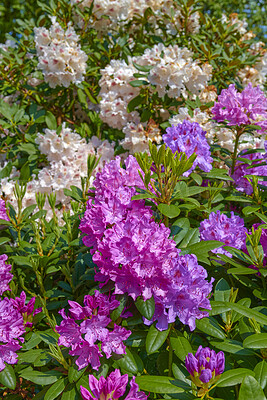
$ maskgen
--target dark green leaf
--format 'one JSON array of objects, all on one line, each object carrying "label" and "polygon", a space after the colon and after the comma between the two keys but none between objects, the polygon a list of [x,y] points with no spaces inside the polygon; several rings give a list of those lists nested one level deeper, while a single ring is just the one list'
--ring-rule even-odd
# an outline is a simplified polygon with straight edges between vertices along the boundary
[{"label": "dark green leaf", "polygon": [[166,340],[169,334],[170,328],[166,330],[162,331],[159,331],[154,325],[151,325],[148,332],[146,340],[146,350],[148,354],[151,354],[156,352],[163,344]]},{"label": "dark green leaf", "polygon": [[0,373],[0,383],[4,386],[10,389],[14,390],[16,387],[16,376],[12,365],[6,364],[5,363],[6,367]]}]

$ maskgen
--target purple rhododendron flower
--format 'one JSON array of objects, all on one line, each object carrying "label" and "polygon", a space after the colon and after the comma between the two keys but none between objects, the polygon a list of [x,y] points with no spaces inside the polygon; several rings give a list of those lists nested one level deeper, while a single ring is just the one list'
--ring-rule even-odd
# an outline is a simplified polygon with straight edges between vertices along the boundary
[{"label": "purple rhododendron flower", "polygon": [[[80,229],[85,235],[83,239],[84,244],[90,247],[93,258],[99,269],[95,279],[105,285],[110,279],[115,285],[115,294],[122,294],[126,293],[135,300],[140,295],[145,301],[153,296],[156,303],[155,315],[152,321],[157,320],[157,328],[161,330],[167,329],[168,323],[173,322],[177,316],[184,323],[189,325],[191,330],[195,328],[195,319],[209,315],[200,308],[210,309],[210,304],[207,298],[211,290],[212,282],[208,283],[206,270],[197,263],[196,257],[192,256],[180,257],[175,241],[169,238],[171,230],[163,225],[155,222],[151,207],[145,205],[145,200],[131,200],[132,196],[136,194],[136,189],[132,185],[143,188],[143,183],[138,172],[139,166],[134,157],[129,156],[125,163],[126,169],[121,168],[119,157],[104,166],[102,172],[98,173],[94,182],[95,187],[94,200],[88,200],[87,209],[80,225]],[[146,325],[152,322],[145,320]],[[120,195],[125,192],[127,196]]]},{"label": "purple rhododendron flower", "polygon": [[19,312],[13,305],[10,299],[5,298],[2,300],[0,300],[0,342],[6,343],[13,342],[18,339],[22,342],[25,340],[21,336],[24,334],[25,330],[22,316]]},{"label": "purple rhododendron flower", "polygon": [[217,355],[213,349],[212,351],[209,347],[204,348],[200,345],[195,355],[195,356],[191,353],[188,354],[185,359],[185,365],[188,371],[191,376],[192,381],[199,387],[208,387],[213,384],[218,380],[220,376],[223,372],[225,367],[225,357],[223,352],[221,350]]},{"label": "purple rhododendron flower", "polygon": [[4,344],[0,344],[0,371],[2,371],[5,367],[5,362],[9,364],[16,364],[17,362],[18,357],[16,353],[21,347],[18,343],[14,342],[9,342],[11,343]]},{"label": "purple rhododendron flower", "polygon": [[228,89],[223,89],[221,93],[218,97],[218,101],[211,110],[214,115],[214,119],[219,122],[227,121],[227,124],[231,126],[236,125],[258,125],[262,128],[260,132],[265,133],[267,130],[267,99],[259,87],[253,87],[250,82],[245,89],[241,93],[237,92],[234,84],[229,85]]},{"label": "purple rhododendron flower", "polygon": [[[265,176],[267,177],[267,164],[253,167],[253,165],[260,164],[265,160],[264,156],[260,153],[242,154],[243,152],[240,155],[241,157],[252,161],[252,164],[250,165],[243,162],[237,161],[234,172],[231,176],[234,180],[236,185],[236,189],[249,195],[253,194],[253,189],[248,179],[244,177],[246,175]],[[267,181],[259,181],[258,183],[262,185],[267,186]]]},{"label": "purple rhododendron flower", "polygon": [[[119,399],[125,394],[128,381],[129,378],[127,374],[121,376],[120,370],[116,369],[115,371],[111,372],[107,378],[100,376],[98,381],[93,375],[89,375],[89,385],[92,395],[88,390],[82,386],[80,387],[82,396],[84,400],[94,400],[98,399],[100,400]],[[144,400],[148,399],[144,392],[138,391],[139,387],[135,382],[135,377],[133,377],[130,383],[130,390],[128,394],[125,398],[125,400],[132,400],[137,399]]]},{"label": "purple rhododendron flower", "polygon": [[[209,218],[202,221],[199,228],[201,240],[217,240],[223,242],[225,245],[233,247],[237,249],[241,249],[246,240],[246,236],[247,230],[244,225],[244,220],[232,212],[230,218],[223,214],[222,215],[218,209],[217,213],[213,212],[209,215]],[[211,250],[213,253],[220,254],[225,254],[231,258],[231,254],[222,247]]]},{"label": "purple rhododendron flower", "polygon": [[9,221],[9,218],[6,211],[6,207],[5,202],[4,200],[0,198],[0,219],[4,220]]},{"label": "purple rhododendron flower", "polygon": [[26,295],[24,291],[22,291],[20,297],[16,297],[15,299],[11,299],[11,302],[14,307],[18,310],[23,317],[25,325],[25,326],[30,327],[33,325],[32,322],[33,317],[37,314],[42,311],[42,308],[37,308],[39,309],[34,310],[35,302],[35,297],[31,298],[27,305],[25,304],[26,300]]},{"label": "purple rhododendron flower", "polygon": [[1,255],[0,256],[0,295],[1,295],[6,291],[10,291],[10,289],[9,284],[13,277],[13,274],[9,271],[11,271],[12,267],[10,264],[6,264],[6,262],[8,258],[8,256],[4,254],[3,254]]},{"label": "purple rhododendron flower", "polygon": [[[60,336],[57,344],[67,347],[71,347],[70,355],[77,356],[76,363],[79,369],[83,368],[89,364],[95,369],[98,369],[100,365],[100,357],[103,357],[102,351],[108,359],[112,353],[121,354],[125,354],[126,349],[123,341],[130,336],[131,332],[120,326],[114,325],[112,331],[108,326],[112,320],[109,317],[110,312],[119,306],[120,302],[116,300],[114,295],[109,297],[96,291],[93,297],[88,295],[84,297],[84,307],[73,301],[69,301],[70,308],[69,313],[70,316],[66,316],[65,311],[61,309],[60,313],[63,319],[60,325],[55,327]],[[101,352],[98,346],[99,342],[101,345]]]},{"label": "purple rhododendron flower", "polygon": [[202,170],[206,172],[211,171],[212,167],[212,163],[213,159],[211,158],[210,147],[205,136],[206,132],[202,130],[201,126],[198,123],[185,120],[182,124],[178,124],[177,126],[172,126],[166,129],[167,133],[162,136],[164,143],[175,153],[176,151],[185,153],[187,157],[189,157],[196,152],[197,156],[194,162],[192,168],[183,175],[187,176],[198,166]]}]

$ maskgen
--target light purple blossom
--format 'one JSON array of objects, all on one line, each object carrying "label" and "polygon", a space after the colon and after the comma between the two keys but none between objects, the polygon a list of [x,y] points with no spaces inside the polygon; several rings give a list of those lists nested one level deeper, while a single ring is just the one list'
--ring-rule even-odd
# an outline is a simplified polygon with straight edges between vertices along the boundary
[{"label": "light purple blossom", "polygon": [[[84,244],[91,248],[93,261],[98,265],[99,271],[94,278],[103,286],[110,280],[114,282],[116,295],[126,293],[135,300],[139,296],[146,300],[153,296],[156,302],[156,308],[154,317],[151,321],[157,320],[157,328],[161,330],[167,329],[169,323],[174,321],[177,315],[183,323],[190,325],[191,331],[195,326],[195,319],[207,316],[207,312],[202,312],[200,308],[210,309],[208,297],[211,290],[212,281],[208,284],[206,270],[197,263],[197,259],[193,256],[180,257],[174,241],[169,238],[170,234],[169,228],[155,222],[151,207],[145,205],[145,200],[130,200],[137,192],[131,185],[142,187],[143,183],[138,173],[139,167],[136,160],[131,156],[126,160],[126,169],[121,168],[119,157],[105,166],[101,173],[96,174],[94,200],[90,200],[87,205],[87,209],[79,227],[85,235],[83,239]],[[130,196],[120,197],[124,192]],[[146,325],[153,322],[145,320]],[[191,296],[188,301],[188,292]]]},{"label": "light purple blossom", "polygon": [[[241,249],[246,239],[247,230],[244,225],[244,220],[232,212],[230,219],[227,215],[219,213],[221,212],[219,211],[210,214],[208,219],[203,220],[200,224],[200,239],[205,241],[208,240],[215,240],[223,242],[226,245],[237,249]],[[213,253],[220,254],[224,254],[230,257],[232,255],[222,247],[212,250]]]},{"label": "light purple blossom", "polygon": [[[120,371],[117,368],[115,371],[111,372],[107,378],[100,376],[98,381],[93,375],[89,375],[89,385],[92,395],[88,390],[82,386],[80,387],[83,400],[94,400],[98,399],[100,400],[119,399],[125,395],[127,384],[129,378],[127,374],[121,375]],[[139,387],[135,382],[135,378],[134,376],[130,382],[130,390],[128,394],[124,399],[127,400],[135,400],[133,399],[147,400],[147,397],[144,392],[138,391]]]},{"label": "light purple blossom", "polygon": [[167,133],[162,136],[164,143],[175,153],[176,151],[185,153],[188,158],[193,154],[197,154],[197,158],[195,160],[191,169],[183,175],[187,176],[198,166],[202,170],[206,172],[211,172],[213,159],[211,158],[210,147],[205,136],[206,132],[202,130],[201,126],[197,123],[184,120],[182,124],[178,124],[177,126],[172,126],[166,129]]},{"label": "light purple blossom", "polygon": [[223,372],[225,367],[225,357],[222,351],[216,354],[214,350],[212,350],[208,347],[204,348],[200,345],[195,355],[195,356],[191,353],[188,354],[185,359],[185,365],[190,375],[192,380],[198,387],[202,387],[206,388],[215,383]]},{"label": "light purple blossom", "polygon": [[[247,175],[262,176],[267,176],[267,165],[264,157],[261,153],[241,154],[240,155],[241,157],[252,161],[252,165],[239,161],[236,162],[234,173],[230,176],[235,180],[236,189],[249,195],[253,194],[253,189],[248,179],[243,176]],[[267,181],[260,181],[259,179],[259,184],[267,186]]]},{"label": "light purple blossom", "polygon": [[5,202],[4,200],[0,198],[0,219],[4,220],[9,221],[9,218],[6,211],[6,207]]},{"label": "light purple blossom", "polygon": [[[63,309],[60,313],[63,318],[63,320],[59,326],[55,327],[60,336],[57,344],[67,347],[71,347],[69,354],[77,357],[76,363],[80,369],[91,364],[91,368],[98,369],[100,365],[100,358],[104,352],[108,359],[113,353],[120,354],[125,354],[126,349],[123,341],[130,336],[131,332],[114,324],[112,331],[109,326],[111,320],[109,316],[111,311],[118,307],[120,303],[116,300],[114,295],[109,297],[96,291],[93,297],[88,295],[84,297],[84,307],[73,301],[69,301],[70,308],[68,317],[65,312]],[[98,344],[102,344],[99,349]]]},{"label": "light purple blossom", "polygon": [[0,295],[1,295],[6,291],[10,291],[10,289],[9,284],[13,277],[13,273],[12,275],[10,271],[11,271],[12,267],[11,265],[6,263],[8,256],[4,254],[3,254],[1,255],[0,256]]},{"label": "light purple blossom", "polygon": [[229,126],[239,125],[237,126],[246,125],[259,125],[261,128],[261,133],[267,132],[267,99],[259,87],[253,87],[250,82],[245,89],[241,93],[237,92],[234,84],[229,85],[228,89],[223,89],[221,93],[218,97],[218,101],[211,110],[214,115],[214,119],[219,122],[223,122],[226,121]]}]

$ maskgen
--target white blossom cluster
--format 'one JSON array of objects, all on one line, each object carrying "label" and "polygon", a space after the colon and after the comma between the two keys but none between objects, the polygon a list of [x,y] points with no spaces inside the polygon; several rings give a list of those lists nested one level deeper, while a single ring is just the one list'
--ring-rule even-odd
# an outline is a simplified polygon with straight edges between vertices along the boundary
[{"label": "white blossom cluster", "polygon": [[130,154],[134,154],[136,152],[144,152],[149,150],[148,142],[151,141],[159,145],[162,141],[161,132],[158,126],[154,121],[150,120],[150,122],[146,124],[141,124],[129,123],[122,129],[125,134],[125,138],[121,142],[122,147],[126,150],[128,150]]},{"label": "white blossom cluster", "polygon": [[263,89],[264,84],[267,78],[267,50],[263,42],[256,42],[251,45],[250,53],[253,55],[261,55],[260,60],[256,62],[255,66],[247,66],[236,73],[245,87],[250,81],[254,87],[258,85]]},{"label": "white blossom cluster", "polygon": [[[206,133],[206,137],[210,145],[211,144],[216,144],[232,152],[234,151],[235,139],[235,131],[225,127],[221,127],[217,122],[212,119],[212,114],[207,111],[202,111],[198,108],[193,110],[193,116],[190,115],[187,107],[181,107],[178,113],[168,120],[170,124],[175,126],[181,123],[185,120],[192,122],[197,122]],[[265,135],[259,134],[258,135],[256,130],[253,135],[249,134],[249,133],[242,135],[241,140],[238,147],[238,152],[245,149],[264,148]]]},{"label": "white blossom cluster", "polygon": [[[93,11],[94,18],[90,22],[90,26],[93,26],[98,32],[109,32],[113,29],[117,29],[118,25],[122,26],[125,22],[129,22],[135,15],[143,15],[147,8],[151,8],[154,14],[162,19],[167,32],[173,34],[177,34],[184,26],[185,21],[180,8],[174,0],[94,0]],[[186,28],[188,32],[197,33],[199,29],[199,12],[193,12],[188,16]],[[71,0],[71,5],[76,5],[83,11],[91,6],[93,0]],[[74,18],[79,27],[82,28],[84,23],[80,15],[75,14]],[[151,17],[149,21],[158,29],[156,18]],[[138,27],[134,23],[131,28],[133,30]],[[167,14],[170,18],[165,18]],[[109,17],[108,20],[104,17]]]},{"label": "white blossom cluster", "polygon": [[56,17],[51,17],[52,24],[49,30],[43,27],[35,28],[34,29],[36,49],[39,63],[38,66],[42,71],[46,82],[48,82],[51,88],[55,88],[57,85],[67,87],[72,83],[79,83],[83,81],[86,70],[86,62],[88,57],[78,43],[79,37],[75,32],[72,26],[69,24],[66,32],[56,21]]},{"label": "white blossom cluster", "polygon": [[162,97],[167,93],[169,97],[178,98],[176,97],[194,98],[207,88],[208,81],[211,77],[212,68],[208,63],[201,65],[199,61],[192,58],[193,53],[186,48],[180,48],[176,45],[167,47],[160,43],[151,49],[146,49],[142,56],[134,57],[128,59],[128,65],[125,61],[113,60],[105,68],[100,71],[102,76],[99,82],[100,88],[100,115],[101,119],[113,128],[122,129],[129,122],[140,123],[139,117],[137,112],[128,113],[127,110],[128,103],[139,94],[140,90],[138,87],[132,87],[129,83],[136,79],[133,75],[139,71],[134,67],[133,61],[142,66],[153,66],[149,73],[147,79],[151,84],[155,86],[159,96]]},{"label": "white blossom cluster", "polygon": [[138,87],[132,87],[129,83],[137,78],[132,75],[138,71],[136,69],[132,64],[130,57],[128,66],[124,60],[111,60],[110,64],[100,71],[102,76],[99,83],[101,89],[99,94],[101,98],[100,105],[100,116],[103,121],[114,128],[121,129],[129,122],[139,123],[139,114],[135,111],[128,114],[127,109],[128,103],[139,94],[140,90]]},{"label": "white blossom cluster", "polygon": [[[81,177],[86,177],[87,173],[87,159],[89,155],[94,155],[101,157],[98,166],[94,171],[93,176],[103,168],[104,164],[114,158],[114,149],[115,143],[110,144],[107,140],[101,141],[97,137],[93,136],[88,143],[75,132],[63,125],[60,136],[53,130],[45,129],[44,134],[39,133],[36,142],[39,146],[41,153],[45,154],[50,164],[39,172],[38,176],[27,184],[26,194],[23,200],[23,208],[36,203],[35,197],[35,193],[39,192],[49,194],[53,192],[56,193],[57,202],[63,205],[65,210],[70,209],[70,199],[64,195],[64,188],[68,189],[73,185],[81,188]],[[1,182],[1,190],[9,201],[15,205],[14,186],[14,177],[20,175],[14,168],[10,178],[4,178]],[[45,209],[51,212],[48,202],[46,200]]]}]

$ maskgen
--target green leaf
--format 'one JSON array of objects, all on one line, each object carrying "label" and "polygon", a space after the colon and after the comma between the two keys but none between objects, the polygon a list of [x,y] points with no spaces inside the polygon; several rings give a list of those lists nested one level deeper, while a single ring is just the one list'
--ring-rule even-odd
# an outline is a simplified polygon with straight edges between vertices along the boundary
[{"label": "green leaf", "polygon": [[171,229],[171,235],[172,237],[174,234],[174,239],[177,245],[178,244],[183,240],[190,227],[190,223],[188,219],[186,218],[181,218],[177,220],[176,220],[172,226]]},{"label": "green leaf", "polygon": [[212,316],[225,313],[225,312],[230,311],[230,307],[227,306],[226,307],[225,302],[219,301],[210,301],[211,307],[213,308],[209,311],[209,315]]},{"label": "green leaf", "polygon": [[79,400],[80,398],[80,393],[78,393],[75,385],[73,384],[69,384],[71,385],[68,385],[62,395],[61,400]]},{"label": "green leaf", "polygon": [[127,108],[127,112],[129,113],[133,111],[137,106],[143,103],[144,103],[144,97],[140,95],[138,95],[129,102]]},{"label": "green leaf", "polygon": [[84,373],[85,372],[85,368],[78,370],[78,368],[76,364],[74,364],[70,366],[68,370],[68,379],[70,383],[72,383],[79,380]]},{"label": "green leaf", "polygon": [[246,376],[243,381],[240,388],[238,400],[246,400],[250,399],[257,400],[266,400],[266,398],[263,391],[261,387],[257,381],[253,376]]},{"label": "green leaf", "polygon": [[225,334],[223,330],[222,330],[214,319],[210,318],[203,318],[199,320],[196,320],[196,327],[201,331],[216,338],[218,338],[224,340],[225,338]]},{"label": "green leaf", "polygon": [[0,245],[2,245],[10,241],[10,238],[4,237],[0,237]]},{"label": "green leaf", "polygon": [[197,228],[193,228],[188,231],[183,239],[183,241],[179,244],[179,248],[184,248],[189,247],[189,246],[198,242],[199,242],[199,238],[200,234],[199,233],[199,229]]},{"label": "green leaf", "polygon": [[259,383],[262,389],[263,389],[266,387],[267,383],[267,362],[264,360],[263,360],[256,365],[254,369],[255,374],[255,378]]},{"label": "green leaf", "polygon": [[246,355],[253,355],[253,351],[252,350],[244,349],[244,348],[241,342],[234,340],[230,339],[226,339],[222,342],[213,340],[209,342],[211,344],[220,350],[231,353],[231,354]]},{"label": "green leaf", "polygon": [[[248,369],[244,368],[239,368],[235,369],[232,369],[227,371],[222,374],[217,384],[218,387],[224,387],[233,386],[237,384],[240,384],[246,376],[251,375],[249,376],[254,376],[255,374],[254,372]],[[252,396],[251,400],[254,398]],[[245,400],[249,400],[249,397],[248,399]]]},{"label": "green leaf", "polygon": [[255,318],[255,319],[259,324],[263,325],[267,325],[267,316],[253,309],[250,309],[246,307],[235,303],[225,302],[226,305],[230,307],[229,308],[247,317],[248,318]]},{"label": "green leaf", "polygon": [[168,393],[180,393],[184,391],[182,388],[179,388],[172,384],[170,383],[175,379],[163,376],[138,376],[140,377],[136,377],[136,382],[138,385],[140,390],[144,390],[148,392],[157,393],[167,394]]},{"label": "green leaf", "polygon": [[189,249],[190,253],[195,254],[198,258],[198,255],[203,255],[203,253],[209,254],[208,253],[208,252],[216,248],[218,248],[225,244],[224,243],[220,241],[212,240],[208,240],[210,241],[201,241],[192,245],[188,246],[188,251]]},{"label": "green leaf", "polygon": [[49,344],[56,345],[58,341],[59,335],[58,333],[53,331],[52,329],[48,329],[48,330],[40,332],[36,332],[36,333],[40,338],[42,340],[46,343]]},{"label": "green leaf", "polygon": [[51,386],[48,390],[45,395],[44,400],[53,400],[55,399],[62,393],[68,382],[68,378],[61,378]]},{"label": "green leaf", "polygon": [[170,328],[166,330],[162,331],[159,331],[154,325],[151,325],[148,332],[146,340],[146,350],[148,354],[151,354],[156,352],[163,344],[166,340],[169,334]]},{"label": "green leaf", "polygon": [[150,71],[154,66],[153,65],[149,65],[143,66],[139,65],[134,62],[133,63],[134,67],[138,70],[142,72],[146,72],[146,73]]},{"label": "green leaf", "polygon": [[35,370],[34,370],[30,367],[27,368],[23,370],[18,374],[23,378],[32,382],[39,385],[47,385],[51,384],[55,382],[61,377],[62,377],[62,373],[58,371],[52,370],[54,371],[47,371],[43,372]]},{"label": "green leaf", "polygon": [[177,336],[179,337],[170,337],[170,341],[172,348],[173,348],[176,355],[180,360],[184,361],[188,353],[193,353],[192,348],[190,343],[186,338],[182,336]]},{"label": "green leaf", "polygon": [[243,346],[247,348],[256,349],[262,349],[267,348],[267,333],[256,333],[246,338],[243,343]]},{"label": "green leaf", "polygon": [[126,354],[124,355],[120,359],[116,360],[115,364],[116,364],[122,369],[126,372],[131,374],[136,375],[143,372],[144,366],[142,361],[138,355],[132,350],[129,350],[129,348],[126,349]]},{"label": "green leaf", "polygon": [[139,296],[135,302],[135,304],[138,310],[141,314],[143,316],[150,321],[153,316],[155,311],[155,302],[153,297],[145,301],[140,297]]},{"label": "green leaf", "polygon": [[169,218],[173,218],[177,217],[180,213],[180,209],[179,207],[175,205],[159,204],[158,207],[159,210],[163,215],[168,217]]},{"label": "green leaf", "polygon": [[57,128],[57,122],[55,116],[49,111],[47,111],[47,113],[45,117],[45,121],[48,128],[52,130],[56,130]]},{"label": "green leaf", "polygon": [[149,83],[148,81],[144,80],[132,80],[134,81],[130,81],[129,84],[133,87],[139,87],[144,85],[148,85]]},{"label": "green leaf", "polygon": [[16,387],[16,376],[14,370],[12,366],[8,364],[4,364],[6,365],[4,369],[0,373],[0,383],[4,386],[10,389],[14,390]]}]

